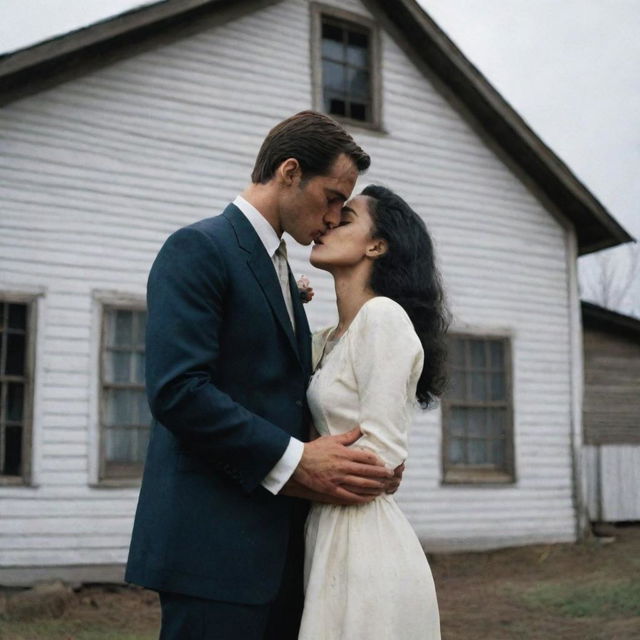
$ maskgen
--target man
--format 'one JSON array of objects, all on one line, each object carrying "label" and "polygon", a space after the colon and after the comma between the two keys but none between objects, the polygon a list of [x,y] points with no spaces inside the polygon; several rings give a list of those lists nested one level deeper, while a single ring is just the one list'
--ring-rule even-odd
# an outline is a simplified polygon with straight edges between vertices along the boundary
[{"label": "man", "polygon": [[368,169],[370,158],[336,122],[324,115],[306,111],[279,123],[267,136],[258,155],[249,188],[219,215],[174,232],[160,251],[149,275],[146,378],[148,397],[154,418],[125,579],[159,592],[163,614],[161,639],[296,639],[302,604],[302,530],[306,498],[349,505],[368,501],[389,487],[389,473],[372,453],[346,447],[359,438],[359,431],[308,441],[309,421],[305,392],[311,368],[310,332],[280,238],[285,231],[306,246],[339,221],[340,211],[353,188],[359,172]]}]

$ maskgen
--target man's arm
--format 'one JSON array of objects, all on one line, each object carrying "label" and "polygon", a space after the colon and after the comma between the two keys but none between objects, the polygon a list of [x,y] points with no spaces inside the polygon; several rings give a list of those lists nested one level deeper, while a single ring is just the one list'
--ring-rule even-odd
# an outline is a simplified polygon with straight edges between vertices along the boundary
[{"label": "man's arm", "polygon": [[346,433],[335,436],[324,436],[304,444],[304,450],[300,462],[282,491],[283,494],[327,503],[349,505],[369,502],[387,490],[388,484],[393,478],[393,472],[387,469],[380,458],[372,452],[348,447],[360,438],[362,434],[358,427]]},{"label": "man's arm", "polygon": [[223,315],[227,282],[225,266],[213,241],[197,229],[185,228],[173,234],[164,245],[154,263],[148,281],[148,311],[146,361],[146,385],[151,410],[154,417],[180,440],[185,449],[206,460],[211,466],[235,480],[248,492],[256,488],[281,457],[291,437],[282,429],[249,411],[217,387],[214,382],[219,361],[219,329]]}]

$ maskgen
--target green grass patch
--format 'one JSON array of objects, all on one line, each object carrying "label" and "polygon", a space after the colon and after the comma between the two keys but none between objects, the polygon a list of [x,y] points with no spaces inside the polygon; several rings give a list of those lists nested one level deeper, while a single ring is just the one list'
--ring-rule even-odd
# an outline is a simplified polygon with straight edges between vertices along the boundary
[{"label": "green grass patch", "polygon": [[102,625],[98,626],[73,621],[57,620],[46,620],[35,622],[8,622],[0,619],[0,640],[157,640],[157,631],[153,633],[133,633],[125,631],[104,628]]},{"label": "green grass patch", "polygon": [[597,581],[580,584],[564,582],[560,583],[542,584],[526,590],[521,596],[522,600],[530,607],[551,609],[565,616],[576,618],[592,617],[607,618],[614,618],[640,616],[640,578],[615,581]]}]

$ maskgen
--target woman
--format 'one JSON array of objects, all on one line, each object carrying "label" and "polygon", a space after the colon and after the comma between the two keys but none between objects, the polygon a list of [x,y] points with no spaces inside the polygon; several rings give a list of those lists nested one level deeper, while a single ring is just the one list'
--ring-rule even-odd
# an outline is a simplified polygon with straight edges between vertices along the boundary
[{"label": "woman", "polygon": [[[406,460],[408,430],[416,399],[424,409],[443,391],[444,337],[447,319],[439,277],[434,265],[432,243],[422,220],[402,199],[384,187],[370,185],[343,207],[340,225],[324,234],[311,251],[311,263],[334,276],[339,316],[338,326],[314,334],[314,371],[307,393],[316,429],[320,435],[336,435],[359,425],[364,436],[355,444],[374,451],[391,470]],[[427,560],[414,532],[391,495],[382,495],[367,503],[350,507],[313,503],[306,525],[305,580],[305,603],[299,640],[433,640],[441,638],[435,588]]]}]

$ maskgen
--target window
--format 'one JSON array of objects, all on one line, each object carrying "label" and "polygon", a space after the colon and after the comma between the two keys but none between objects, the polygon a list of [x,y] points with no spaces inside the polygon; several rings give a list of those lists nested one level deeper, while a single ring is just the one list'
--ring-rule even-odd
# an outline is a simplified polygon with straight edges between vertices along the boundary
[{"label": "window", "polygon": [[102,366],[102,382],[100,412],[101,436],[101,479],[138,478],[141,474],[148,441],[151,417],[145,393],[144,380],[145,352],[144,354],[146,311],[126,308],[104,307],[103,335],[101,356]]},{"label": "window", "polygon": [[32,385],[32,363],[33,315],[31,303],[0,299],[0,484],[21,484],[27,481],[30,468],[31,405]]},{"label": "window", "polygon": [[470,336],[451,336],[450,341],[450,361],[451,387],[443,397],[443,466],[445,482],[513,482],[513,442],[510,358],[510,343],[508,339]]},{"label": "window", "polygon": [[378,34],[374,24],[363,17],[333,8],[314,4],[314,14],[312,40],[315,44],[314,51],[314,73],[315,107],[320,110],[341,120],[376,127],[380,127],[379,90]]}]

